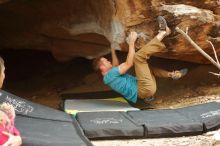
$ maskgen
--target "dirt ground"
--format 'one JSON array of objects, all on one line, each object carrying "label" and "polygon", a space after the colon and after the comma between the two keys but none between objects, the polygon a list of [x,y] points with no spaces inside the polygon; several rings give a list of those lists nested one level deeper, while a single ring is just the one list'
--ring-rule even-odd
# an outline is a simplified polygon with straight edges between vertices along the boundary
[{"label": "dirt ground", "polygon": [[[34,102],[43,104],[54,108],[59,109],[62,99],[60,95],[63,93],[71,93],[80,92],[109,90],[109,88],[104,85],[99,75],[92,70],[91,61],[80,58],[75,59],[69,62],[61,63],[55,61],[49,53],[41,52],[23,51],[19,51],[15,53],[12,51],[2,51],[1,54],[5,60],[6,64],[6,80],[4,85],[4,89]],[[169,79],[157,79],[158,90],[155,96],[156,100],[151,103],[158,109],[165,108],[169,108],[171,109],[215,101],[220,102],[220,79],[217,77],[210,74],[209,71],[218,72],[212,65],[202,65],[170,60],[155,58],[151,58],[151,64],[164,68],[168,70],[173,70],[187,67],[189,69],[189,73],[183,78],[176,81]],[[142,146],[194,146],[209,146],[214,145],[214,141],[210,135],[209,136],[205,135],[185,137],[171,138],[126,140],[96,141],[92,141],[94,145],[99,146],[135,146],[133,145]]]}]

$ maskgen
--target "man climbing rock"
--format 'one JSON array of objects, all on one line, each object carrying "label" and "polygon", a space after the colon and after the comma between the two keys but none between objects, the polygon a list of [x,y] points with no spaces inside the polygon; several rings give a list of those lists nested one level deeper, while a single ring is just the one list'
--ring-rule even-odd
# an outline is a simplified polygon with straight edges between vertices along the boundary
[{"label": "man climbing rock", "polygon": [[[129,102],[136,103],[137,99],[141,99],[146,103],[154,99],[152,97],[155,93],[157,88],[156,83],[155,76],[160,77],[178,79],[185,75],[187,73],[187,69],[183,69],[179,71],[170,72],[157,68],[150,68],[147,60],[152,55],[156,53],[165,51],[165,46],[162,42],[163,39],[171,33],[170,29],[167,25],[166,21],[162,16],[158,17],[159,28],[159,33],[148,43],[135,53],[135,42],[137,38],[137,32],[131,32],[128,37],[129,50],[126,61],[120,64],[119,63],[117,56],[113,47],[111,50],[112,52],[112,63],[103,57],[100,58],[95,61],[95,68],[100,70],[101,74],[102,74],[104,83],[109,86],[115,91],[119,93],[125,97]],[[126,72],[134,65],[135,69],[136,77],[130,75]]]}]

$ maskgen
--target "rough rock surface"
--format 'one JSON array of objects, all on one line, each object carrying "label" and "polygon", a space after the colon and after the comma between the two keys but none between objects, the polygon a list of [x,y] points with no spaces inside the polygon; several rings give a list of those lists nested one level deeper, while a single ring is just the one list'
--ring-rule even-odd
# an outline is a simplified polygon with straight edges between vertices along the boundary
[{"label": "rough rock surface", "polygon": [[200,63],[208,63],[208,61],[201,55],[179,34],[175,30],[175,26],[185,30],[188,28],[188,33],[197,44],[207,52],[212,55],[213,54],[211,46],[206,40],[211,40],[216,48],[217,52],[220,52],[220,40],[219,27],[220,4],[219,0],[202,0],[198,1],[184,0],[61,0],[0,0],[0,49],[7,49],[11,48],[16,49],[33,49],[51,51],[55,58],[62,61],[69,60],[77,56],[82,56],[91,59],[109,53],[109,48],[114,47],[117,49],[127,51],[126,39],[127,33],[131,30],[137,31],[140,39],[138,40],[137,47],[141,47],[152,38],[157,33],[158,27],[156,20],[157,15],[163,15],[167,20],[169,25],[174,32],[165,41],[169,52],[163,52],[156,55],[165,58],[170,58]]}]

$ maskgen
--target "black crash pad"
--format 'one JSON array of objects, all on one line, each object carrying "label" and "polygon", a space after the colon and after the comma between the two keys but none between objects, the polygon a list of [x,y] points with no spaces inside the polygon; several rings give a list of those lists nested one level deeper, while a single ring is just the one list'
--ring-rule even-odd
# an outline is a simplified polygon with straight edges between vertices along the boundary
[{"label": "black crash pad", "polygon": [[144,135],[144,127],[136,124],[127,116],[125,112],[85,112],[81,113],[78,113],[76,117],[76,118],[80,124],[86,136],[91,139],[98,139],[103,138],[107,139],[120,138],[128,138],[143,137]]},{"label": "black crash pad", "polygon": [[14,106],[16,113],[16,114],[21,115],[38,118],[53,120],[67,121],[71,122],[72,120],[69,115],[61,111],[56,110],[49,107],[34,103],[23,98],[22,98],[10,93],[3,90],[0,90],[0,103],[6,102],[11,104]]},{"label": "black crash pad", "polygon": [[165,109],[163,110],[153,110],[133,112],[128,112],[128,115],[135,121],[140,125],[144,125],[145,129],[145,137],[166,137],[179,136],[183,136],[201,134],[203,131],[203,126],[201,122],[197,122],[187,118],[180,114],[174,110]]},{"label": "black crash pad", "polygon": [[178,112],[183,115],[189,119],[190,119],[194,121],[203,123],[204,127],[204,132],[210,131],[211,130],[215,130],[219,128],[220,128],[220,103],[215,102],[211,102],[211,103],[204,104],[187,107],[175,110]]},{"label": "black crash pad", "polygon": [[184,136],[200,134],[203,132],[206,132],[212,130],[218,129],[220,126],[220,103],[214,102],[210,103],[209,103],[198,105],[177,109],[166,109],[156,110],[140,111],[136,111],[138,112],[132,111],[128,112],[128,115],[135,121],[140,125],[144,125],[145,127],[145,136],[148,137],[156,137],[179,136]]},{"label": "black crash pad", "polygon": [[92,146],[92,144],[84,135],[81,128],[75,118],[72,117],[64,112],[59,111],[39,104],[34,103],[14,95],[2,90],[0,92],[0,103],[7,102],[11,104],[15,107],[17,115],[15,121],[17,127],[21,133],[22,138],[23,142],[22,146],[78,146]]},{"label": "black crash pad", "polygon": [[20,131],[22,136],[23,142],[22,146],[92,146],[92,145],[88,139],[84,136],[76,121],[71,122],[59,121],[45,119],[33,118],[18,115],[16,118],[16,125],[17,127]]},{"label": "black crash pad", "polygon": [[220,112],[220,103],[209,103],[177,109],[171,109],[149,110],[136,111],[120,112],[100,112],[82,113],[78,113],[76,117],[84,132],[87,137],[93,139],[108,139],[113,137],[116,138],[144,137],[148,138],[157,137],[164,137],[185,136],[202,134],[202,133],[219,128],[220,126],[220,118],[219,120]]}]

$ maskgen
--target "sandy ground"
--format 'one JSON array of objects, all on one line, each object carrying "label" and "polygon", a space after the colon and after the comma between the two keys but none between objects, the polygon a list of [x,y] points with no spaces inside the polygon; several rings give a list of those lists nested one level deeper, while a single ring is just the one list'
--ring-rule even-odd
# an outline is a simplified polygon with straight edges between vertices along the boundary
[{"label": "sandy ground", "polygon": [[[23,54],[13,55],[9,55],[10,52],[3,52],[3,56],[6,61],[6,81],[4,87],[4,89],[29,100],[49,106],[53,108],[59,109],[62,100],[61,93],[69,93],[108,90],[110,89],[104,85],[99,75],[92,70],[91,61],[80,59],[76,59],[67,63],[57,63],[52,57],[46,53],[40,54],[25,52]],[[182,79],[175,81],[168,79],[157,79],[158,86],[158,90],[155,96],[156,100],[151,103],[158,109],[164,108],[168,108],[172,109],[187,106],[215,101],[220,102],[220,79],[208,73],[210,71],[216,72],[216,69],[210,65],[201,65],[167,60],[155,59],[153,58],[152,64],[161,66],[169,70],[178,69],[186,66],[189,70],[189,73]],[[209,146],[214,145],[215,141],[213,139],[212,134],[208,136],[204,134],[204,135],[185,137],[153,139],[140,139],[122,140],[92,141],[94,145],[99,146],[178,146]]]},{"label": "sandy ground", "polygon": [[219,145],[212,139],[212,136],[201,135],[199,136],[188,137],[170,138],[150,139],[132,140],[120,140],[102,141],[93,141],[93,144],[96,146],[215,146]]}]

